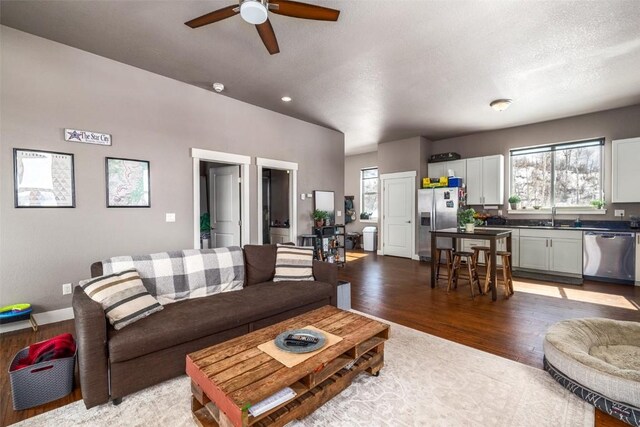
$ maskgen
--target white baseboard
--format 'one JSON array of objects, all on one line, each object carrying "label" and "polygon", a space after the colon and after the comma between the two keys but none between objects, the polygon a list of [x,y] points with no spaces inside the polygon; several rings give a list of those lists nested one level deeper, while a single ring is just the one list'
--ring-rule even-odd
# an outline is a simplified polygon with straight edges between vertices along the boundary
[{"label": "white baseboard", "polygon": [[384,255],[384,254],[382,250],[377,250],[377,255],[385,256]]},{"label": "white baseboard", "polygon": [[413,260],[420,261],[420,256],[416,254],[415,253],[412,257]]},{"label": "white baseboard", "polygon": [[[72,319],[74,318],[73,309],[70,307],[67,308],[32,314],[38,325],[43,325],[62,321]],[[0,325],[0,333],[4,333],[22,329],[31,328],[31,324],[28,320]]]}]

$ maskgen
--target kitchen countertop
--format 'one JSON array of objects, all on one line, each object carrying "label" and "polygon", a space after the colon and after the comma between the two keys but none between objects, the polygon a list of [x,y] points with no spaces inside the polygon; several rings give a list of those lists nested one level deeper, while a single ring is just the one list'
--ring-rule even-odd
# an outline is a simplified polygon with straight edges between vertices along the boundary
[{"label": "kitchen countertop", "polygon": [[495,228],[499,229],[501,228],[530,229],[555,230],[593,231],[608,232],[627,232],[640,233],[640,229],[632,229],[629,227],[617,228],[619,227],[593,227],[585,226],[581,227],[565,226],[559,226],[551,227],[553,226],[530,225],[513,225],[507,224],[505,225],[487,225],[479,226],[477,227]]}]

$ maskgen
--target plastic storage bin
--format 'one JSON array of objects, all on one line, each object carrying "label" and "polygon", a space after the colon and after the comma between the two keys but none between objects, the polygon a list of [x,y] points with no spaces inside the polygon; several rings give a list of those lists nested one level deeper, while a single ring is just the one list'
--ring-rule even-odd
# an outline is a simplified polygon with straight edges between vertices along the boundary
[{"label": "plastic storage bin", "polygon": [[31,365],[15,371],[11,370],[17,365],[19,360],[27,356],[29,352],[28,347],[19,351],[13,359],[9,368],[9,374],[12,392],[13,406],[14,410],[21,410],[33,407],[64,397],[73,391],[75,364],[77,352],[71,357],[56,359]]},{"label": "plastic storage bin", "polygon": [[366,227],[363,229],[364,251],[377,251],[377,228],[371,226],[370,227]]},{"label": "plastic storage bin", "polygon": [[344,310],[351,310],[351,283],[347,281],[339,280],[337,288],[337,308]]}]

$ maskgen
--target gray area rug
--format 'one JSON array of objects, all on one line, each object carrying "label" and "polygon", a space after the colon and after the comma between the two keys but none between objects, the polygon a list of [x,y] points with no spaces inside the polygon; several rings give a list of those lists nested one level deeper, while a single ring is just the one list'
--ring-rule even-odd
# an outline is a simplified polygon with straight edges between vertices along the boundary
[{"label": "gray area rug", "polygon": [[[391,335],[385,349],[385,366],[377,378],[362,373],[351,386],[305,419],[288,425],[297,427],[322,426],[528,426],[536,427],[551,426],[594,426],[594,409],[559,385],[544,371],[405,327],[391,323]],[[190,410],[190,381],[184,376],[163,383],[126,397],[118,407],[108,404],[86,410],[81,400],[16,424],[22,426],[166,426],[195,426]]]}]

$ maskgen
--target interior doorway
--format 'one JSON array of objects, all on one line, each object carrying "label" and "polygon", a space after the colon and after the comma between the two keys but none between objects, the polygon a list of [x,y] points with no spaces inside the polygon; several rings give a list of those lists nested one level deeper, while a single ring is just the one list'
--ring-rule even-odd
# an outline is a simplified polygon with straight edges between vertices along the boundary
[{"label": "interior doorway", "polygon": [[414,258],[415,250],[415,223],[414,225],[416,190],[416,171],[385,174],[380,175],[381,182],[382,214],[380,239],[383,247],[379,252],[383,255],[387,255],[410,258]]},{"label": "interior doorway", "polygon": [[291,242],[297,242],[297,205],[296,201],[297,187],[297,173],[298,167],[297,163],[261,158],[257,158],[256,162],[258,170],[258,205],[260,209],[258,217],[258,239],[261,244],[271,244]]},{"label": "interior doorway", "polygon": [[196,149],[192,149],[194,177],[194,248],[201,249],[244,245],[250,242],[249,201],[249,172],[250,158],[246,156]]}]

